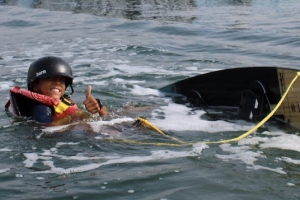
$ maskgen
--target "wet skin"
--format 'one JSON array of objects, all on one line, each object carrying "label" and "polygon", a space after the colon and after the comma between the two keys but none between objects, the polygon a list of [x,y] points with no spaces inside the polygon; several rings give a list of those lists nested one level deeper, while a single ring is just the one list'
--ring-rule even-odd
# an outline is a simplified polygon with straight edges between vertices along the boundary
[{"label": "wet skin", "polygon": [[56,76],[54,77],[39,79],[37,83],[34,85],[33,90],[35,92],[52,97],[59,99],[64,95],[66,87],[65,84],[65,77],[61,76]]}]

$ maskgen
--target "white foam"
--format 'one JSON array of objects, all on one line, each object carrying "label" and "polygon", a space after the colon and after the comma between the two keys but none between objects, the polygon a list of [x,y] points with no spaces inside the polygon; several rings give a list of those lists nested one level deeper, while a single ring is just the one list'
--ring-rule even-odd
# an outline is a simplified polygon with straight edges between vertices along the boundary
[{"label": "white foam", "polygon": [[287,183],[288,186],[297,186],[293,183]]},{"label": "white foam", "polygon": [[103,86],[108,85],[107,81],[83,81],[82,83],[86,85],[105,85]]},{"label": "white foam", "polygon": [[282,158],[278,158],[278,160],[281,160],[286,162],[289,163],[293,164],[300,165],[300,160],[293,159],[288,157],[280,157]]},{"label": "white foam", "polygon": [[0,173],[4,173],[10,170],[10,168],[3,168],[5,169],[0,169]]},{"label": "white foam", "polygon": [[[291,150],[300,152],[300,138],[298,135],[294,134],[287,134],[279,130],[275,131],[271,131],[273,132],[267,131],[262,132],[264,133],[258,134],[257,134],[253,137],[249,137],[239,142],[240,145],[249,145],[258,144],[260,148],[266,149],[267,148],[275,148],[280,149]],[[264,137],[259,137],[262,136]]]},{"label": "white foam", "polygon": [[[66,143],[58,142],[55,147],[45,150],[41,153],[25,153],[26,160],[24,162],[25,167],[31,167],[40,162],[51,169],[32,173],[46,173],[65,174],[81,172],[92,170],[101,167],[105,165],[136,162],[139,163],[160,160],[200,155],[204,149],[209,147],[203,143],[198,143],[193,146],[192,150],[188,151],[173,151],[165,150],[151,151],[150,155],[142,156],[134,156],[110,155],[92,156],[82,153],[70,156],[60,155],[59,148],[64,145],[79,145],[79,143]],[[252,149],[250,145],[258,145],[262,148],[275,148],[299,151],[300,136],[287,134],[279,130],[272,130],[261,133],[257,133],[238,142],[238,146],[232,146],[232,144],[223,144],[219,146],[226,154],[216,154],[216,157],[225,161],[235,160],[246,164],[248,168],[255,170],[266,170],[282,174],[287,174],[282,168],[277,167],[273,168],[255,164],[260,159],[267,159],[262,151]],[[185,106],[172,103],[167,104],[152,112],[153,116],[159,116],[163,111],[165,119],[152,119],[151,122],[163,130],[171,129],[172,130],[198,130],[210,132],[221,132],[225,130],[234,131],[244,129],[250,129],[253,125],[249,123],[245,125],[222,121],[209,121],[201,120],[200,116],[206,112],[202,110],[193,111]],[[119,123],[130,122],[136,121],[132,118],[118,118],[108,121],[101,121],[87,122],[95,132],[101,132],[102,126],[112,126]],[[83,164],[78,164],[70,168],[64,168],[57,166],[57,159],[62,160],[75,160],[83,162],[91,160],[97,160],[101,163]],[[288,157],[284,157],[276,160],[279,160],[295,164],[299,164],[300,160],[294,160]],[[172,126],[167,124],[173,122]],[[65,126],[58,128],[59,130]],[[199,124],[195,123],[197,120]]]},{"label": "white foam", "polygon": [[[139,163],[155,161],[185,157],[192,156],[199,156],[202,152],[203,149],[208,148],[207,144],[200,143],[195,145],[191,151],[179,151],[163,150],[151,151],[150,155],[140,156],[125,156],[115,155],[97,156],[93,156],[87,155],[83,153],[78,154],[75,156],[69,156],[54,154],[49,150],[44,150],[44,152],[39,154],[37,153],[24,153],[26,160],[24,161],[25,167],[29,168],[41,160],[44,166],[51,168],[43,171],[31,172],[38,174],[44,173],[65,174],[75,173],[87,171],[91,170],[107,165],[125,163]],[[83,164],[83,165],[71,167],[72,168],[64,168],[55,166],[54,158],[58,159],[67,160],[75,160],[79,161],[90,160],[96,161],[95,160],[103,161],[98,163]],[[47,156],[44,155],[46,151]],[[62,163],[59,160],[58,163]]]},{"label": "white foam", "polygon": [[148,74],[153,72],[153,69],[147,66],[138,66],[130,65],[126,64],[122,61],[123,64],[119,64],[109,63],[107,67],[109,69],[119,70],[119,74],[128,74],[132,75],[137,74]]},{"label": "white foam", "polygon": [[133,89],[132,89],[131,93],[135,95],[139,95],[144,96],[148,95],[159,96],[161,95],[159,91],[157,89],[145,88],[141,87],[137,85],[133,85]]},{"label": "white foam", "polygon": [[262,169],[274,172],[281,174],[288,174],[281,169],[283,168],[275,168],[275,169],[268,167],[266,167],[258,165],[253,165],[251,168],[255,170],[259,170]]},{"label": "white foam", "polygon": [[120,78],[115,78],[112,80],[116,83],[125,83],[125,80]]},{"label": "white foam", "polygon": [[7,91],[13,87],[14,83],[11,81],[3,81],[1,82],[0,83],[0,91],[4,91],[7,90]]},{"label": "white foam", "polygon": [[300,137],[296,135],[288,134],[283,134],[283,135],[275,137],[268,138],[265,142],[259,145],[262,148],[274,148],[290,150],[296,151],[300,152]]},{"label": "white foam", "polygon": [[[172,103],[170,103],[166,106],[162,106],[158,109],[157,109],[152,112],[152,119],[149,121],[164,130],[188,131],[204,131],[213,133],[214,132],[236,131],[237,130],[247,130],[251,129],[254,125],[250,123],[238,124],[233,122],[231,123],[220,120],[216,121],[207,121],[201,119],[201,115],[205,114],[205,111],[199,110],[192,111],[192,109],[187,107],[183,105]],[[161,115],[163,112],[164,119],[157,119],[154,117]]]},{"label": "white foam", "polygon": [[116,124],[119,124],[127,122],[133,122],[137,119],[129,118],[118,118],[108,121],[101,121],[87,122],[87,124],[89,124],[94,132],[98,133],[101,132],[102,125],[103,126],[112,126]]},{"label": "white foam", "polygon": [[[271,171],[282,174],[287,174],[282,168],[276,167],[278,168],[272,168],[254,164],[259,158],[266,158],[261,151],[254,152],[248,145],[258,145],[261,149],[270,148],[274,148],[278,149],[291,150],[295,151],[300,152],[300,137],[297,135],[287,134],[279,130],[275,130],[273,131],[264,131],[263,133],[257,134],[253,137],[248,137],[238,142],[238,147],[232,147],[231,144],[226,144],[220,145],[223,151],[231,153],[228,155],[215,155],[219,158],[225,160],[238,160],[247,164],[249,168],[256,170],[262,169]],[[288,157],[283,157],[281,158],[275,158],[275,161],[282,161],[294,164],[300,164],[300,160],[293,159]]]},{"label": "white foam", "polygon": [[286,174],[287,173],[282,170],[282,168],[275,168],[275,169],[268,167],[254,164],[256,163],[254,162],[258,160],[258,158],[263,158],[263,159],[267,158],[262,154],[264,153],[260,151],[256,152],[250,150],[252,149],[248,146],[236,146],[234,147],[230,145],[232,144],[223,144],[219,146],[221,147],[221,149],[225,152],[229,152],[230,154],[223,155],[219,154],[216,154],[216,157],[226,161],[233,160],[237,160],[242,162],[249,166],[246,167],[248,168],[258,170],[262,169],[282,174]]},{"label": "white foam", "polygon": [[55,132],[64,131],[69,127],[72,125],[79,124],[77,123],[73,123],[71,124],[56,126],[52,126],[46,127],[42,129],[42,133],[38,136],[36,137],[38,138],[42,136],[44,134],[51,133]]},{"label": "white foam", "polygon": [[247,146],[242,146],[232,147],[231,144],[223,144],[219,146],[221,147],[221,148],[224,152],[228,152],[231,154],[226,155],[216,154],[216,157],[220,158],[224,160],[238,160],[243,162],[247,164],[247,165],[251,165],[253,166],[258,157],[263,158],[265,158],[266,157],[262,155],[262,152],[255,152],[248,150],[251,148]]},{"label": "white foam", "polygon": [[[85,124],[89,125],[92,129],[93,131],[97,133],[101,132],[101,128],[104,126],[112,126],[116,124],[119,124],[127,122],[134,122],[136,119],[124,117],[125,118],[119,118],[113,119],[109,121],[98,121],[86,122]],[[38,138],[43,137],[41,136],[49,134],[53,133],[62,132],[62,133],[67,130],[70,126],[78,125],[81,123],[74,123],[65,125],[57,126],[52,126],[43,128],[42,131],[37,137]]]},{"label": "white foam", "polygon": [[65,145],[77,145],[80,143],[76,142],[77,143],[71,142],[59,142],[55,145],[58,147]]},{"label": "white foam", "polygon": [[[23,154],[26,158],[26,160],[22,162],[26,165],[23,165],[28,168],[32,167],[35,164],[37,160],[42,158],[43,159],[47,159],[46,157],[40,157],[36,154],[38,153],[23,153]],[[51,158],[47,158],[49,159]]]},{"label": "white foam", "polygon": [[[2,52],[2,56],[1,56],[3,60],[3,61],[8,62],[10,62],[14,60],[15,59],[13,55],[17,52],[13,51],[4,51],[6,52]],[[4,56],[6,55],[4,54],[12,54],[10,55]],[[9,67],[11,67],[10,65]]]},{"label": "white foam", "polygon": [[199,69],[196,67],[186,67],[187,70],[196,71]]},{"label": "white foam", "polygon": [[130,65],[129,61],[120,60],[122,61],[114,60],[103,60],[105,61],[101,61],[107,65],[104,69],[109,69],[111,70],[107,73],[100,76],[103,77],[114,77],[117,75],[127,75],[129,76],[138,75],[140,76],[144,74],[153,74],[165,76],[165,74],[172,75],[172,74],[176,75],[181,74],[181,75],[186,73],[182,71],[167,70],[161,67],[157,67],[155,68],[152,66],[144,66],[134,65]]},{"label": "white foam", "polygon": [[141,83],[145,83],[145,81],[131,80],[126,80],[119,78],[115,78],[114,77],[113,82],[117,83],[128,84],[134,84]]},{"label": "white foam", "polygon": [[9,152],[13,150],[6,148],[2,148],[1,150],[0,148],[0,152]]}]

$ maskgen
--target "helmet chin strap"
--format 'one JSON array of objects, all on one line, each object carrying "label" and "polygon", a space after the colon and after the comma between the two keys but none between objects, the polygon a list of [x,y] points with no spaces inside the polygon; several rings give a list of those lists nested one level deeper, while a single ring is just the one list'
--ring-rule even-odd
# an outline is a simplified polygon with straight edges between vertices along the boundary
[{"label": "helmet chin strap", "polygon": [[70,85],[71,91],[70,95],[72,95],[74,91],[73,87],[74,86]]},{"label": "helmet chin strap", "polygon": [[72,85],[69,85],[71,89],[71,93],[69,94],[64,94],[61,98],[61,99],[66,98],[71,98],[69,97],[73,94],[74,90]]}]

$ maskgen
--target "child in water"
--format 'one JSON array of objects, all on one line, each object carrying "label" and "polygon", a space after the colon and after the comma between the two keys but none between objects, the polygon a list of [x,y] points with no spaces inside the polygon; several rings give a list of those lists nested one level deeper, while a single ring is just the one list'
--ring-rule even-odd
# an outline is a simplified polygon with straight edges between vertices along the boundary
[{"label": "child in water", "polygon": [[[71,90],[71,95],[74,91],[72,86],[73,80],[73,74],[70,65],[62,59],[58,57],[48,56],[50,57],[43,57],[35,61],[30,65],[27,76],[27,82],[28,90],[17,87],[11,88],[11,98],[10,102],[18,105],[13,105],[16,114],[28,117],[40,123],[54,124],[52,125],[69,123],[77,119],[87,118],[87,113],[79,109],[76,104],[65,95],[65,91],[69,86]],[[88,86],[86,92],[86,98],[83,103],[87,111],[93,114],[97,113],[101,116],[107,115],[108,113],[105,107],[101,104],[100,100],[94,98],[91,93],[91,86]],[[17,97],[13,100],[13,96]],[[61,121],[60,124],[56,122]]]}]

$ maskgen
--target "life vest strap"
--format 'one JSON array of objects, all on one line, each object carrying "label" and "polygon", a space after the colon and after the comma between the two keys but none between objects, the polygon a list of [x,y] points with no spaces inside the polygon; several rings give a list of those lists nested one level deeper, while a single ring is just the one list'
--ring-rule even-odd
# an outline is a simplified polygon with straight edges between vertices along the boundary
[{"label": "life vest strap", "polygon": [[5,105],[5,109],[8,109],[10,107],[11,103],[11,101],[9,99]]},{"label": "life vest strap", "polygon": [[[48,106],[52,106],[57,114],[61,115],[71,107],[72,107],[72,111],[78,109],[76,105],[71,99],[63,97],[61,100],[55,98],[40,94],[15,86],[10,91],[10,98],[9,103],[8,101],[4,107],[8,109],[10,105],[12,106],[12,110],[15,115],[20,116],[24,116],[28,117],[32,115],[31,114],[32,106],[37,102],[44,104]],[[70,108],[69,111],[67,112],[70,112]]]},{"label": "life vest strap", "polygon": [[56,106],[54,106],[54,108],[55,112],[61,114],[62,113],[69,108],[69,104],[68,106],[64,101],[62,101]]}]

